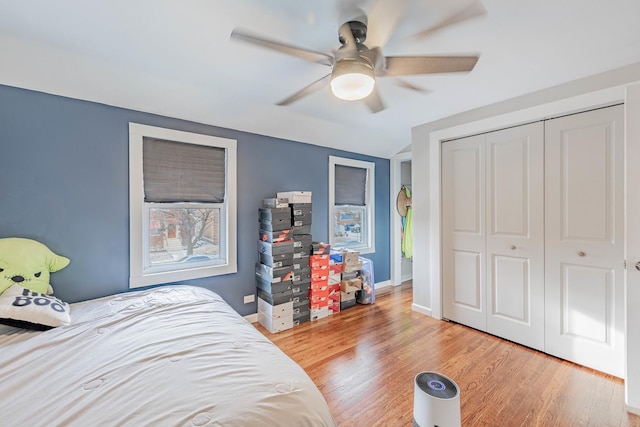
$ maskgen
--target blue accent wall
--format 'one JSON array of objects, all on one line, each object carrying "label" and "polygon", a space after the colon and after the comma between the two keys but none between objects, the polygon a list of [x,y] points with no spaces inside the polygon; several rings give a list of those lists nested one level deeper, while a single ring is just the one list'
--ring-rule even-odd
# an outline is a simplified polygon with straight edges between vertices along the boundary
[{"label": "blue accent wall", "polygon": [[[332,155],[374,162],[376,199],[376,253],[367,255],[373,262],[376,283],[390,279],[389,160],[207,125],[0,85],[0,237],[24,237],[40,241],[57,253],[72,259],[69,266],[51,276],[56,295],[69,303],[128,291],[129,262],[128,126],[131,122],[234,139],[238,141],[238,273],[183,282],[208,288],[218,293],[242,315],[256,313],[256,304],[243,304],[243,296],[255,293],[254,264],[257,258],[257,212],[263,198],[275,196],[278,191],[303,190],[313,192],[312,234],[315,241],[328,241],[328,156]],[[353,141],[355,146],[367,141]]]}]

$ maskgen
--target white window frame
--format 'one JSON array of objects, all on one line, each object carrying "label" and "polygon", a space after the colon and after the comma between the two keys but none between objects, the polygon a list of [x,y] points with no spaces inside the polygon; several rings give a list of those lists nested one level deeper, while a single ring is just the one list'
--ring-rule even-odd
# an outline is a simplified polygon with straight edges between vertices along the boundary
[{"label": "white window frame", "polygon": [[328,204],[329,216],[329,242],[334,248],[334,227],[335,199],[335,166],[340,165],[365,169],[367,170],[367,182],[365,192],[365,214],[366,241],[364,245],[356,246],[347,246],[347,248],[359,251],[362,254],[375,253],[375,163],[334,156],[329,156],[329,186],[328,190],[329,200]]},{"label": "white window frame", "polygon": [[[135,288],[233,273],[237,273],[237,157],[236,140],[133,123],[129,123],[129,184],[130,206],[130,273],[129,288]],[[147,205],[144,201],[143,162],[143,137],[223,148],[226,150],[226,191],[224,203],[215,205],[221,208],[219,220],[220,240],[220,261],[194,263],[181,269],[145,268],[145,253],[148,249],[149,218]]]}]

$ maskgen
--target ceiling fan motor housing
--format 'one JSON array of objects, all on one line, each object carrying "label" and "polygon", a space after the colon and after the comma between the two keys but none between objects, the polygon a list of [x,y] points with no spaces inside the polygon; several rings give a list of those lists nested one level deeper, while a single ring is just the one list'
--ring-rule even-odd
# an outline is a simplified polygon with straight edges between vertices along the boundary
[{"label": "ceiling fan motor housing", "polygon": [[343,35],[345,31],[349,31],[353,36],[357,44],[361,44],[366,40],[367,30],[367,23],[360,20],[351,20],[341,25],[339,29],[339,39],[340,43],[344,46],[347,42]]}]

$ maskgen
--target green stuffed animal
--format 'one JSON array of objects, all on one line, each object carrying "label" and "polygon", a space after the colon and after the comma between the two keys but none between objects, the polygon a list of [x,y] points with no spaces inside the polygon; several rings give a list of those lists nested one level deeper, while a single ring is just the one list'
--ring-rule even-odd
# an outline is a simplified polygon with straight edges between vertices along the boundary
[{"label": "green stuffed animal", "polygon": [[45,245],[34,240],[22,238],[0,238],[0,294],[13,285],[17,285],[42,294],[54,293],[49,281],[51,272],[56,272],[67,266],[70,260],[53,252]]}]

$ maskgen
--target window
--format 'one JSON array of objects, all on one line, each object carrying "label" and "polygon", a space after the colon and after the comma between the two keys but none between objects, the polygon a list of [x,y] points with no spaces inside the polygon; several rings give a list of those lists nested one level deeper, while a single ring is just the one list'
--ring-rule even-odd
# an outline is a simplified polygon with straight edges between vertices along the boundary
[{"label": "window", "polygon": [[236,272],[236,141],[229,139],[129,123],[130,165],[130,288],[173,282]]},{"label": "window", "polygon": [[360,253],[370,253],[375,252],[374,189],[375,163],[330,156],[329,161],[329,234],[330,244],[335,248],[348,248],[360,251]]}]

